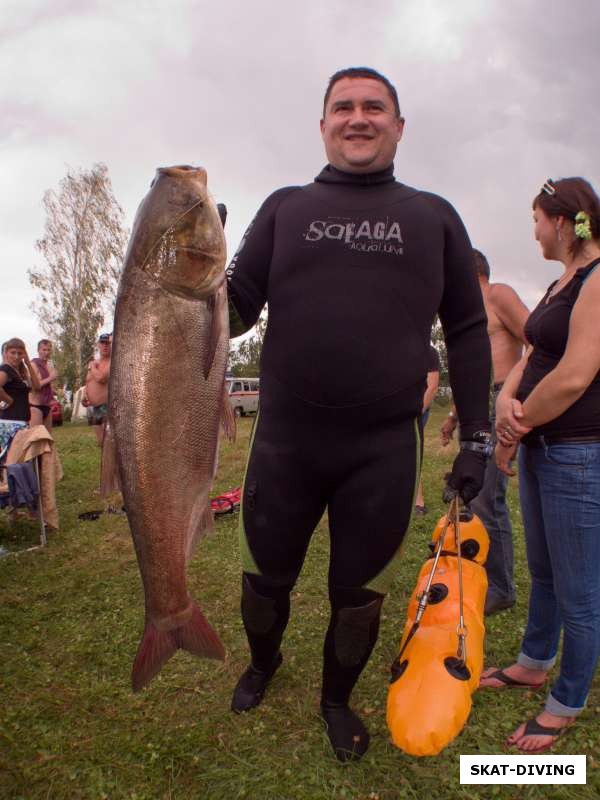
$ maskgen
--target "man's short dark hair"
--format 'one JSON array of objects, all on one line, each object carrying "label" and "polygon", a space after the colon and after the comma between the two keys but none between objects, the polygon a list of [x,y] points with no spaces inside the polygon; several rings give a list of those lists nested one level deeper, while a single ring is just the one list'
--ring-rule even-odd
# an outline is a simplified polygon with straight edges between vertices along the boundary
[{"label": "man's short dark hair", "polygon": [[474,262],[477,274],[483,276],[489,280],[490,276],[490,269],[489,264],[486,257],[477,249],[473,249]]},{"label": "man's short dark hair", "polygon": [[367,78],[379,81],[385,85],[393,101],[397,117],[401,117],[399,102],[396,90],[392,83],[384,75],[373,69],[368,67],[350,67],[338,71],[331,76],[325,94],[323,108],[323,115],[325,116],[327,103],[333,87],[335,83],[344,78]]},{"label": "man's short dark hair", "polygon": [[40,340],[39,340],[37,344],[37,348],[39,351],[39,348],[43,345],[50,345],[53,343],[48,339],[44,338]]}]

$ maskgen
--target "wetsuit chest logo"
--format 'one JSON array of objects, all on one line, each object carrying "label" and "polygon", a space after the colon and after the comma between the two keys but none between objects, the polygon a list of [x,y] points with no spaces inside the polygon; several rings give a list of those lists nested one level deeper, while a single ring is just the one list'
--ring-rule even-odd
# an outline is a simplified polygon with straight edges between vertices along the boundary
[{"label": "wetsuit chest logo", "polygon": [[315,243],[324,240],[331,240],[340,242],[349,249],[358,251],[388,253],[395,255],[403,255],[403,240],[399,222],[391,220],[351,220],[347,218],[323,220],[312,220],[302,236],[307,243]]}]

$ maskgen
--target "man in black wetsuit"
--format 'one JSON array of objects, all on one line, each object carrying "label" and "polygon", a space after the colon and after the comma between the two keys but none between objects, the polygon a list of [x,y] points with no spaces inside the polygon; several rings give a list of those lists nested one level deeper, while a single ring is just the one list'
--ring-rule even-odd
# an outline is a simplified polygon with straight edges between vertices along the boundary
[{"label": "man in black wetsuit", "polygon": [[258,705],[282,658],[280,644],[290,613],[290,592],[300,571],[313,530],[327,508],[332,548],[329,571],[330,623],[325,639],[321,711],[335,755],[341,760],[360,757],[368,747],[369,733],[349,705],[350,694],[376,643],[382,602],[397,571],[401,545],[410,521],[422,450],[420,422],[432,323],[439,312],[446,339],[450,376],[460,417],[462,443],[448,485],[467,502],[478,493],[483,478],[487,437],[490,355],[483,304],[473,268],[471,246],[461,221],[449,202],[395,181],[392,162],[404,125],[394,87],[381,74],[361,67],[335,73],[326,92],[321,130],[329,163],[311,185],[278,189],[262,204],[228,270],[232,335],[237,336],[255,324],[266,301],[270,310],[261,361],[261,401],[244,484],[240,529],[243,568],[242,615],[252,659],[235,688],[231,709],[239,713]]}]

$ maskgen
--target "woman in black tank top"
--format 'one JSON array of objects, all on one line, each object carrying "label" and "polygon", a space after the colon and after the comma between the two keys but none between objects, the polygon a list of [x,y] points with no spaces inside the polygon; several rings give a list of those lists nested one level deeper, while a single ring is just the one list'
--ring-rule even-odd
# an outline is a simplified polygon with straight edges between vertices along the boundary
[{"label": "woman in black tank top", "polygon": [[481,685],[497,689],[512,685],[541,688],[554,664],[562,632],[563,650],[558,677],[552,684],[543,712],[519,727],[506,741],[523,752],[539,752],[552,746],[559,735],[584,709],[600,653],[600,268],[600,200],[590,184],[578,177],[546,182],[533,202],[534,230],[545,259],[563,262],[564,272],[551,286],[530,316],[525,329],[531,347],[509,375],[497,403],[497,464],[506,474],[514,474],[509,465],[519,443],[519,487],[531,581],[528,623],[517,661],[505,670],[489,669],[483,675]]},{"label": "woman in black tank top", "polygon": [[37,374],[32,367],[23,341],[17,338],[13,338],[4,343],[2,350],[2,363],[0,367],[0,419],[18,421],[29,422],[30,417],[29,398],[29,391],[32,386],[38,392],[41,385]]}]

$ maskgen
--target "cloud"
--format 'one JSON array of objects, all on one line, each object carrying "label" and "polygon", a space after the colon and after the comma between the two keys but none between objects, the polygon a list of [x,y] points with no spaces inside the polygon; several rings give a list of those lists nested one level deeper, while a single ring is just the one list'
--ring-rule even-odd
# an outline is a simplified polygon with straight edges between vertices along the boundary
[{"label": "cloud", "polygon": [[5,190],[0,200],[0,225],[10,233],[11,285],[19,285],[22,319],[30,315],[26,271],[36,256],[33,245],[42,232],[41,198],[45,189],[57,186],[68,165],[88,168],[98,160],[108,164],[116,195],[131,222],[157,166],[173,163],[205,164],[212,193],[229,206],[227,240],[232,251],[260,203],[275,187],[309,182],[325,162],[318,129],[323,93],[329,76],[343,66],[365,64],[381,69],[397,86],[407,124],[396,162],[400,180],[447,196],[463,216],[474,242],[489,256],[495,278],[514,284],[531,304],[561,267],[543,262],[531,235],[530,202],[542,181],[550,175],[584,174],[599,186],[596,142],[600,112],[595,102],[600,9],[589,2],[463,0],[450,4],[442,0],[381,1],[366,13],[363,0],[316,2],[284,6],[262,0],[221,4],[177,0],[169,2],[33,2],[4,0],[0,50],[0,174]]}]

